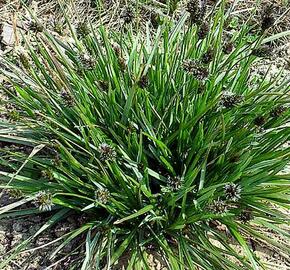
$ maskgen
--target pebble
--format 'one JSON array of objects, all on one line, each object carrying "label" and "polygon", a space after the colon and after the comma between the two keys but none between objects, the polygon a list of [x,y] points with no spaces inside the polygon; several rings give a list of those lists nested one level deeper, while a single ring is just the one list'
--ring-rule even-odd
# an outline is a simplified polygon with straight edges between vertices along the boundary
[{"label": "pebble", "polygon": [[43,225],[39,224],[32,224],[34,225],[30,225],[28,231],[31,235],[35,234],[41,227]]},{"label": "pebble", "polygon": [[11,46],[14,44],[15,40],[15,36],[13,26],[6,23],[4,23],[2,29],[2,42],[4,45]]},{"label": "pebble", "polygon": [[18,223],[14,223],[13,226],[13,230],[17,232],[22,232],[23,230],[23,225],[22,224],[17,222]]}]

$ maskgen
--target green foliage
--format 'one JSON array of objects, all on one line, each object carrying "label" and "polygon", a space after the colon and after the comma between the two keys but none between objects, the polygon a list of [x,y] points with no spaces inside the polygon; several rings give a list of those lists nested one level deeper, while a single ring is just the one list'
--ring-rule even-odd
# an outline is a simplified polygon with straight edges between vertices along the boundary
[{"label": "green foliage", "polygon": [[[255,230],[257,225],[271,228],[280,233],[278,225],[289,221],[282,210],[289,207],[289,175],[278,174],[289,161],[290,150],[282,146],[289,140],[290,129],[285,126],[289,119],[289,81],[281,82],[279,73],[274,79],[266,76],[257,82],[250,69],[257,58],[252,53],[263,41],[263,35],[250,43],[245,42],[248,31],[246,25],[229,41],[233,44],[232,51],[224,50],[223,26],[226,17],[221,6],[210,19],[210,27],[204,38],[200,38],[198,25],[186,26],[187,13],[176,24],[166,23],[154,34],[134,35],[129,29],[125,36],[101,28],[77,39],[76,33],[74,42],[66,43],[45,32],[37,35],[37,48],[27,44],[27,53],[18,66],[4,59],[2,72],[13,86],[5,89],[10,96],[9,103],[18,116],[1,122],[1,188],[12,190],[22,198],[18,203],[0,208],[1,218],[51,211],[52,218],[35,236],[61,220],[75,214],[86,217],[82,225],[63,237],[63,242],[51,256],[56,256],[73,238],[78,238],[86,249],[86,253],[79,257],[79,269],[97,269],[114,264],[124,253],[129,252],[128,269],[149,269],[148,256],[153,249],[163,255],[168,269],[259,269],[261,263],[248,246],[245,239],[249,237],[266,240],[280,252],[289,253],[290,247],[281,245]],[[245,256],[238,254],[228,243],[230,237],[243,248]],[[30,200],[36,206],[25,210],[17,208]],[[7,261],[0,263],[2,268],[13,256],[13,252]],[[220,230],[220,224],[225,226],[227,234]]]}]

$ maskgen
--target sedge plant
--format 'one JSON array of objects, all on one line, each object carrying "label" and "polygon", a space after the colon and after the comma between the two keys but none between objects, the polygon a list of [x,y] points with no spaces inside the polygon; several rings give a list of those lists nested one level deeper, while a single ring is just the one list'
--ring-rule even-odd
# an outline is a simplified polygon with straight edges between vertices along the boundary
[{"label": "sedge plant", "polygon": [[[250,30],[245,24],[231,39],[223,32],[226,16],[223,3],[204,21],[194,22],[194,14],[184,13],[176,23],[166,22],[153,33],[149,29],[144,35],[136,33],[129,27],[123,35],[101,27],[79,37],[72,28],[73,41],[65,42],[45,31],[36,35],[36,46],[26,43],[27,51],[20,54],[18,62],[2,59],[1,71],[7,82],[3,87],[9,97],[6,106],[6,121],[1,121],[1,170],[0,174],[1,188],[17,195],[18,201],[0,208],[0,218],[13,218],[44,214],[50,217],[37,233],[20,245],[11,250],[0,265],[3,269],[16,254],[44,231],[73,215],[78,217],[80,225],[58,239],[59,246],[49,254],[51,258],[57,257],[71,240],[78,239],[78,259],[70,269],[110,269],[125,255],[127,259],[126,269],[150,269],[149,255],[153,253],[160,255],[166,269],[266,269],[248,244],[249,238],[266,243],[283,256],[290,254],[290,246],[271,239],[258,228],[268,228],[285,237],[289,237],[280,225],[290,224],[285,210],[289,209],[289,175],[280,173],[289,161],[290,151],[285,145],[289,138],[289,80],[282,80],[280,72],[274,77],[264,76],[257,78],[252,75],[252,66],[258,58],[255,53],[265,43],[282,35],[265,38],[263,33],[249,44],[247,37]],[[237,252],[231,243],[241,247],[242,253]]]}]

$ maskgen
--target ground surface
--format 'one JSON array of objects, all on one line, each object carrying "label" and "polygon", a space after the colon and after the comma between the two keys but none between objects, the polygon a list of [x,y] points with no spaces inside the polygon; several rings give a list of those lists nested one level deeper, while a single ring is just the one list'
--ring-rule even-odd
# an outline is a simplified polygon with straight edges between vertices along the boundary
[{"label": "ground surface", "polygon": [[[61,236],[72,229],[77,225],[77,218],[71,218],[61,224],[54,227],[40,236],[29,245],[30,251],[22,253],[16,257],[14,261],[5,270],[19,269],[23,270],[46,269],[50,265],[55,265],[48,269],[69,269],[70,264],[74,260],[74,256],[64,256],[73,252],[78,243],[73,243],[66,247],[63,253],[53,260],[48,260],[49,253],[54,250],[57,243],[46,247],[44,250],[34,250],[38,247],[50,242],[54,239]],[[0,263],[6,256],[5,254],[22,241],[28,238],[37,231],[47,218],[44,214],[20,219],[0,220]],[[16,26],[25,29],[29,23],[29,15],[23,10],[19,13],[19,1],[0,1],[1,29],[1,39],[0,55],[8,52],[18,45],[19,47],[19,41],[15,32]],[[274,249],[261,243],[256,242],[248,239],[257,256],[272,270],[290,270],[290,259],[288,255],[282,256],[277,254]],[[286,70],[290,68],[290,45],[285,41],[276,48],[273,57],[258,64],[253,73],[262,75],[271,63],[272,65],[271,73],[277,73],[281,67]],[[47,1],[30,1],[36,15],[41,16],[45,25],[49,28],[54,28],[56,22],[61,21],[56,8],[52,1]],[[84,14],[91,16],[95,14],[89,1],[78,1],[77,7],[72,0],[68,12],[69,16],[74,18],[78,21],[82,20]],[[166,266],[162,265],[162,260],[155,254],[151,254],[152,269],[166,269]],[[0,199],[0,207],[4,206],[13,201],[5,191]],[[276,239],[281,243],[286,242],[283,237],[270,231],[263,232],[268,236]],[[239,10],[245,9],[246,13],[249,6],[243,3]],[[289,25],[278,24],[281,30],[285,30]],[[118,1],[106,1],[108,5],[112,2],[115,6]],[[104,19],[108,21],[111,18],[104,14]],[[19,17],[24,18],[24,23],[19,21]],[[115,269],[122,269],[120,263]],[[290,228],[285,228],[286,231],[290,232]],[[289,169],[283,173],[289,173]],[[78,9],[78,13],[73,12]],[[290,76],[287,72],[285,76]]]}]

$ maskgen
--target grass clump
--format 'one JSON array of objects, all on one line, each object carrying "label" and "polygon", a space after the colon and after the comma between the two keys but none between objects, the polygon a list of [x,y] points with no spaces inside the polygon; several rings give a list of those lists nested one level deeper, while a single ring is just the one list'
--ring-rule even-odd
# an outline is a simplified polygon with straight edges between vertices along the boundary
[{"label": "grass clump", "polygon": [[[282,210],[289,207],[289,175],[278,174],[289,163],[290,150],[283,147],[289,138],[290,130],[285,125],[289,120],[289,81],[277,84],[280,74],[273,78],[265,77],[257,83],[251,76],[251,67],[257,58],[251,53],[263,43],[263,35],[250,44],[244,41],[249,29],[245,25],[233,39],[234,47],[224,54],[223,28],[226,17],[222,6],[211,15],[207,34],[200,39],[198,25],[185,26],[189,13],[184,14],[176,24],[166,23],[154,34],[134,35],[129,29],[125,36],[101,28],[82,36],[80,41],[74,32],[75,42],[65,43],[45,32],[37,34],[37,49],[27,44],[27,65],[23,68],[4,59],[2,73],[12,86],[4,88],[9,96],[8,103],[17,108],[18,117],[1,123],[1,187],[22,197],[17,203],[0,208],[0,218],[15,217],[38,213],[47,213],[52,217],[33,237],[71,215],[80,216],[81,225],[60,237],[58,248],[51,253],[51,258],[57,257],[69,242],[77,238],[79,242],[74,251],[79,255],[71,269],[108,269],[118,261],[123,254],[128,254],[128,269],[149,269],[149,253],[156,252],[163,256],[164,264],[170,269],[258,269],[262,264],[247,244],[246,238],[260,239],[276,247],[277,252],[288,253],[290,247],[279,243],[256,231],[254,226],[262,226],[284,234],[278,225],[286,223],[288,219]],[[9,253],[0,266],[4,267],[27,242]],[[235,251],[229,243],[230,238],[243,248],[244,256]],[[226,227],[226,233],[220,229],[219,223]],[[204,56],[208,51],[211,56],[204,61]],[[18,207],[31,202],[26,208]]]}]

